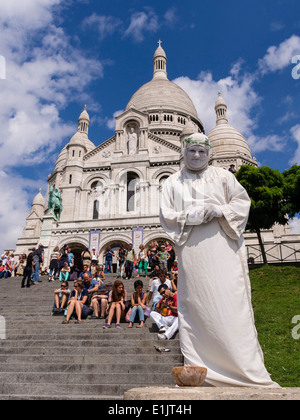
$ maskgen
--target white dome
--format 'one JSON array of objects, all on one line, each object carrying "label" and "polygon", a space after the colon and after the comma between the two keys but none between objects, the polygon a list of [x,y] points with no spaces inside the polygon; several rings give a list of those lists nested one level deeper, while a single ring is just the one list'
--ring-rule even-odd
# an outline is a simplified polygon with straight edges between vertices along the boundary
[{"label": "white dome", "polygon": [[87,135],[83,132],[77,131],[73,136],[67,146],[74,145],[80,145],[85,147],[87,153],[94,149],[95,147],[95,145],[88,139]]},{"label": "white dome", "polygon": [[199,120],[194,104],[185,91],[180,87],[167,79],[158,78],[152,80],[144,85],[133,94],[126,108],[127,111],[132,105],[138,110],[145,112],[161,109],[169,111],[174,111],[191,116],[198,120]]},{"label": "white dome", "polygon": [[210,131],[207,135],[212,145],[212,152],[214,157],[221,156],[232,156],[243,155],[252,160],[251,151],[248,144],[246,140],[240,132],[236,129],[227,123],[228,124],[224,124],[218,125]]},{"label": "white dome", "polygon": [[35,197],[33,201],[32,206],[38,205],[39,206],[43,206],[44,208],[44,199],[42,194],[41,193],[41,189],[39,189],[39,192]]}]

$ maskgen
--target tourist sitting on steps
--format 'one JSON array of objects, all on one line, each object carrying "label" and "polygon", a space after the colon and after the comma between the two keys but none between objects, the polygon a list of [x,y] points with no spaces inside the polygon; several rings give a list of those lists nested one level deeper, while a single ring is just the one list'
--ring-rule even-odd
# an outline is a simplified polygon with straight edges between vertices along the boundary
[{"label": "tourist sitting on steps", "polygon": [[161,284],[158,289],[159,293],[164,297],[157,303],[155,310],[150,313],[150,317],[156,324],[159,329],[158,339],[163,340],[172,338],[178,329],[178,324],[177,301],[177,293],[173,293],[166,284]]},{"label": "tourist sitting on steps", "polygon": [[68,287],[68,283],[67,281],[63,281],[60,288],[55,290],[54,293],[54,304],[53,313],[64,313],[66,307],[69,299],[70,297],[71,292]]},{"label": "tourist sitting on steps", "polygon": [[147,309],[146,302],[147,295],[143,290],[143,282],[140,280],[136,280],[134,283],[135,293],[134,291],[131,295],[131,308],[128,328],[132,328],[135,319],[138,312],[139,318],[139,325],[137,325],[137,327],[142,328],[144,327],[144,310]]},{"label": "tourist sitting on steps", "polygon": [[68,263],[69,262],[65,262],[63,267],[61,268],[59,276],[59,280],[60,282],[64,281],[68,281],[70,277],[70,267]]},{"label": "tourist sitting on steps", "polygon": [[113,288],[109,295],[108,302],[109,306],[108,313],[108,319],[106,323],[103,328],[110,328],[112,320],[115,316],[116,320],[116,328],[120,328],[120,321],[125,318],[125,303],[127,299],[127,293],[121,280],[116,280],[114,283]]},{"label": "tourist sitting on steps", "polygon": [[[105,318],[107,314],[108,298],[108,294],[107,287],[104,285],[100,285],[98,290],[97,293],[92,296],[91,301],[91,305],[89,305],[93,308],[94,312],[92,319],[103,319]],[[99,315],[99,310],[100,312],[100,318]]]},{"label": "tourist sitting on steps", "polygon": [[90,313],[90,309],[88,303],[87,305],[88,299],[88,291],[84,287],[83,283],[80,281],[74,281],[74,288],[71,294],[70,299],[68,302],[68,307],[66,319],[63,322],[63,324],[69,324],[70,319],[74,311],[77,317],[77,323],[81,324],[82,320],[87,318]]}]

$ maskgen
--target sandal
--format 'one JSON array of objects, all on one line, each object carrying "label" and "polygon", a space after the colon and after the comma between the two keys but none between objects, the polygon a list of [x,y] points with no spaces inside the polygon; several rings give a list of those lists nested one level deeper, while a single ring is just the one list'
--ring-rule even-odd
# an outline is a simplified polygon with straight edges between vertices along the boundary
[{"label": "sandal", "polygon": [[131,326],[129,323],[128,328],[133,328],[133,324],[131,322]]},{"label": "sandal", "polygon": [[120,324],[116,324],[116,328],[121,328]]},{"label": "sandal", "polygon": [[103,327],[104,329],[111,328],[111,325],[107,323],[107,325],[106,323]]}]

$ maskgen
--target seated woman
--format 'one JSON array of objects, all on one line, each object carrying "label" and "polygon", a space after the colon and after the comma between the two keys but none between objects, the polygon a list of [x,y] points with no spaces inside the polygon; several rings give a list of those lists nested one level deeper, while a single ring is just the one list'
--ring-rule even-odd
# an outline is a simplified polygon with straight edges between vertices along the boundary
[{"label": "seated woman", "polygon": [[70,267],[68,263],[66,262],[65,261],[64,265],[61,270],[59,276],[59,280],[60,282],[64,281],[68,281],[70,277]]},{"label": "seated woman", "polygon": [[[92,296],[91,301],[91,305],[90,305],[94,310],[94,314],[91,318],[95,319],[104,319],[106,314],[107,314],[108,298],[108,294],[107,287],[104,285],[100,285],[98,290],[94,296]],[[100,310],[100,318],[99,317],[99,308]],[[96,304],[93,303],[96,302]]]},{"label": "seated woman", "polygon": [[93,277],[99,282],[99,285],[102,285],[105,279],[104,268],[103,270],[103,265],[97,265],[96,268],[96,270]]},{"label": "seated woman", "polygon": [[55,290],[54,293],[54,305],[53,312],[56,313],[63,313],[66,307],[71,293],[69,289],[68,288],[68,281],[63,281],[60,288]]},{"label": "seated woman", "polygon": [[90,309],[88,303],[88,298],[89,294],[87,290],[81,281],[75,281],[74,284],[74,288],[71,294],[70,301],[69,299],[66,319],[63,322],[63,324],[69,324],[70,318],[75,310],[77,317],[77,323],[82,323],[82,318],[86,318],[90,312]]},{"label": "seated woman", "polygon": [[115,315],[116,321],[116,328],[120,328],[120,322],[122,318],[125,318],[125,302],[127,298],[127,293],[125,289],[122,281],[116,280],[114,283],[113,288],[109,295],[108,301],[109,305],[108,314],[108,319],[106,323],[103,328],[111,328],[111,321]]},{"label": "seated woman", "polygon": [[142,328],[144,325],[144,310],[147,308],[146,303],[147,294],[143,292],[143,282],[140,280],[136,280],[134,283],[135,293],[134,291],[131,295],[131,310],[128,328],[132,328],[137,312],[139,316],[139,318],[140,324],[136,327]]}]

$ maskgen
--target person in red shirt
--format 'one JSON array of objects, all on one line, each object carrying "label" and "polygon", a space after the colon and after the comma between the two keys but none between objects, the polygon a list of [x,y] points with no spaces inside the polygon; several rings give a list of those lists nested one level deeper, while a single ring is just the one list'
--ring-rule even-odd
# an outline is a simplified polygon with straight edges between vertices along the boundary
[{"label": "person in red shirt", "polygon": [[163,297],[157,304],[154,311],[151,312],[150,317],[156,324],[159,329],[158,339],[163,340],[172,338],[178,329],[178,324],[177,301],[177,292],[173,293],[168,287],[165,283],[164,283],[159,286],[158,291]]}]

